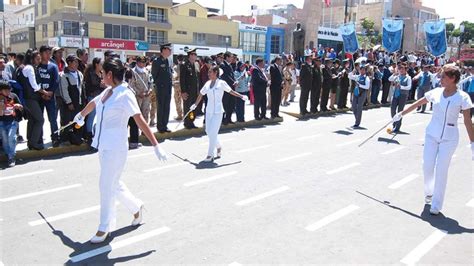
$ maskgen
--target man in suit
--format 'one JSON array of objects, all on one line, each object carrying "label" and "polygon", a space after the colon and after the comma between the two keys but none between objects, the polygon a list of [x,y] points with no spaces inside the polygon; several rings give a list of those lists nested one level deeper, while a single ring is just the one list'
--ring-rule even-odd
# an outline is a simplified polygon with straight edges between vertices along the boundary
[{"label": "man in suit", "polygon": [[322,82],[321,69],[321,58],[317,58],[313,60],[313,75],[310,100],[311,102],[310,112],[314,114],[318,112],[318,107],[320,100]]},{"label": "man in suit", "polygon": [[256,58],[256,66],[252,69],[251,74],[251,84],[253,88],[254,98],[254,116],[256,120],[268,119],[266,116],[266,107],[267,103],[266,98],[266,90],[268,83],[268,81],[263,71],[265,64],[263,58]]},{"label": "man in suit", "polygon": [[[180,77],[181,93],[183,100],[183,111],[185,114],[189,111],[191,106],[195,103],[198,95],[199,85],[199,79],[198,74],[196,70],[195,64],[197,57],[196,49],[192,49],[187,51],[188,58],[185,63],[181,64]],[[193,110],[184,120],[184,125],[186,129],[192,129],[197,128],[194,123],[196,115]]]},{"label": "man in suit", "polygon": [[282,61],[281,57],[277,57],[274,59],[274,63],[270,66],[270,75],[271,81],[270,85],[271,103],[271,118],[280,118],[279,113],[279,109],[281,101],[282,91],[282,87],[283,77],[280,68]]},{"label": "man in suit", "polygon": [[[223,72],[220,79],[225,81],[233,91],[237,83],[234,76],[234,70],[231,64],[233,61],[233,54],[227,51],[224,55],[224,60],[220,67]],[[235,106],[235,102],[234,97],[229,94],[230,93],[225,93],[223,97],[223,102],[224,112],[223,123],[224,125],[231,124],[235,124],[231,119]]]},{"label": "man in suit", "polygon": [[311,56],[307,56],[305,59],[305,63],[301,65],[300,75],[300,79],[301,93],[299,102],[300,108],[300,114],[303,116],[307,114],[308,113],[307,108],[307,104],[310,92],[312,90],[313,74],[313,69],[311,65]]},{"label": "man in suit", "polygon": [[155,84],[157,95],[156,94],[158,108],[157,109],[157,128],[159,133],[172,132],[168,129],[167,125],[169,121],[170,110],[170,106],[172,90],[172,69],[169,63],[168,58],[171,54],[171,45],[172,44],[168,43],[160,46],[160,51],[161,55],[153,61],[151,72]]}]

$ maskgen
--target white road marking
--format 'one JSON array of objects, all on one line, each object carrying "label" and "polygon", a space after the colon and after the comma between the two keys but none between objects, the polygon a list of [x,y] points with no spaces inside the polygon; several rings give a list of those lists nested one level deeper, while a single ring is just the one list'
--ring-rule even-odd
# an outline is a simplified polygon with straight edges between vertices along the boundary
[{"label": "white road marking", "polygon": [[387,188],[392,189],[397,189],[401,187],[407,183],[408,183],[413,180],[417,178],[420,175],[415,174],[411,174],[406,177],[392,184]]},{"label": "white road marking", "polygon": [[346,170],[360,165],[360,163],[355,162],[357,163],[352,163],[342,167],[329,171],[326,172],[326,174],[331,175],[336,173],[341,172]]},{"label": "white road marking", "polygon": [[233,171],[231,172],[230,172],[214,176],[207,178],[202,179],[190,182],[183,184],[183,186],[188,187],[200,184],[209,182],[222,178],[234,175],[238,173],[237,171]]},{"label": "white road marking", "polygon": [[448,232],[440,230],[436,230],[427,238],[414,249],[399,262],[401,262],[408,265],[413,265],[416,263],[427,253],[440,241],[446,236]]},{"label": "white road marking", "polygon": [[315,231],[343,217],[360,208],[359,206],[354,205],[350,205],[346,207],[327,216],[323,218],[315,223],[308,226],[305,229],[309,231]]},{"label": "white road marking", "polygon": [[[45,217],[48,222],[52,222],[76,216],[87,213],[96,211],[100,209],[100,205],[96,205],[96,206],[86,208],[66,213],[54,216],[49,217]],[[43,219],[33,220],[27,223],[31,226],[37,226],[42,224],[46,224],[46,221]]]},{"label": "white road marking", "polygon": [[360,142],[364,139],[356,139],[348,142],[337,144],[336,147],[341,147],[349,145]]},{"label": "white road marking", "polygon": [[298,158],[304,157],[307,156],[312,155],[312,152],[306,152],[308,153],[304,153],[288,157],[282,158],[278,160],[275,161],[277,162],[283,162]]},{"label": "white road marking", "polygon": [[259,195],[237,202],[236,205],[241,206],[246,205],[253,202],[269,197],[274,195],[285,191],[291,189],[287,186],[284,186],[277,189],[269,191]]},{"label": "white road marking", "polygon": [[235,262],[232,263],[227,266],[242,266],[242,264]]},{"label": "white road marking", "polygon": [[177,167],[182,166],[187,164],[188,163],[182,162],[180,163],[172,164],[159,167],[149,169],[145,170],[142,171],[146,173],[147,173],[156,171],[161,170]]},{"label": "white road marking", "polygon": [[154,152],[152,152],[148,153],[137,154],[133,155],[127,157],[130,159],[136,158],[149,156],[154,155]]},{"label": "white road marking", "polygon": [[37,175],[47,173],[53,172],[55,170],[51,169],[45,169],[47,170],[43,170],[32,172],[22,174],[18,174],[4,177],[0,178],[0,181],[6,180],[13,179],[21,177],[23,177]]},{"label": "white road marking", "polygon": [[264,132],[263,134],[265,135],[277,133],[280,133],[288,131],[288,129],[283,129],[281,130],[277,130]]},{"label": "white road marking", "polygon": [[[227,139],[219,140],[220,143],[229,142],[235,140],[231,138],[229,139]],[[203,143],[199,144],[205,146],[209,145],[209,142],[205,142]]]},{"label": "white road marking", "polygon": [[241,153],[253,151],[266,148],[271,147],[271,145],[261,145],[263,146],[258,146],[250,148],[239,150],[238,149],[237,153]]},{"label": "white road marking", "polygon": [[150,231],[146,233],[135,236],[116,242],[112,242],[108,245],[80,254],[70,258],[71,262],[76,263],[104,253],[119,249],[130,245],[147,239],[164,233],[170,231],[170,228],[166,227],[162,227],[157,229]]},{"label": "white road marking", "polygon": [[40,195],[51,193],[64,190],[75,188],[82,186],[82,184],[75,184],[73,185],[67,186],[46,190],[30,193],[25,194],[6,198],[0,199],[0,202],[8,202],[26,198],[28,198]]},{"label": "white road marking", "polygon": [[386,151],[380,154],[385,155],[386,155],[394,153],[399,151],[405,148],[405,146],[399,146],[401,147],[397,147],[390,150]]},{"label": "white road marking", "polygon": [[321,134],[314,134],[316,135],[305,136],[298,138],[295,140],[302,141],[307,140],[315,138],[320,137],[323,135]]},{"label": "white road marking", "polygon": [[470,200],[466,205],[466,206],[471,207],[473,207],[474,209],[474,198]]}]

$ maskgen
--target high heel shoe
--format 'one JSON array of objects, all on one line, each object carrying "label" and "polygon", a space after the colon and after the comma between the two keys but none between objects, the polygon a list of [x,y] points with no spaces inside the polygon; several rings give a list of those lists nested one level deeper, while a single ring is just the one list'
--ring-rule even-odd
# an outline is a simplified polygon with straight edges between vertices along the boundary
[{"label": "high heel shoe", "polygon": [[94,235],[90,240],[91,243],[95,244],[100,243],[104,241],[105,241],[105,240],[109,234],[110,233],[106,232],[101,236]]},{"label": "high heel shoe", "polygon": [[141,224],[141,223],[143,219],[143,214],[144,206],[143,204],[140,208],[140,210],[138,212],[138,217],[133,220],[131,224],[132,226],[136,226],[140,224]]}]

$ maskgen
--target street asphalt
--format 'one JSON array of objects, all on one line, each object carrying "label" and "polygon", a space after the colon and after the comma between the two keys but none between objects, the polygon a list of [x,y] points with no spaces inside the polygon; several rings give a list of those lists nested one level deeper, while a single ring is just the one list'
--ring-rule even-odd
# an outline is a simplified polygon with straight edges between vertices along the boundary
[{"label": "street asphalt", "polygon": [[[169,161],[162,163],[155,158],[152,148],[146,146],[130,152],[122,178],[133,194],[145,201],[144,223],[138,227],[131,227],[132,215],[119,205],[117,212],[118,230],[103,244],[92,244],[88,242],[97,229],[99,217],[99,193],[98,186],[99,166],[97,154],[76,154],[20,163],[17,167],[0,170],[0,246],[0,265],[53,264],[75,263],[93,265],[104,265],[117,263],[140,264],[205,264],[228,265],[265,264],[451,264],[474,265],[474,222],[473,169],[466,131],[460,118],[461,139],[450,168],[445,204],[441,215],[431,216],[423,197],[422,155],[424,131],[431,114],[410,114],[404,118],[402,128],[405,134],[389,135],[384,130],[359,148],[360,143],[390,120],[389,107],[364,111],[360,130],[350,129],[354,121],[352,112],[302,121],[285,114],[283,124],[231,131],[220,135],[223,146],[223,156],[214,163],[202,163],[207,151],[207,136],[168,140],[161,143],[169,155]],[[298,103],[284,109],[296,113]]]}]

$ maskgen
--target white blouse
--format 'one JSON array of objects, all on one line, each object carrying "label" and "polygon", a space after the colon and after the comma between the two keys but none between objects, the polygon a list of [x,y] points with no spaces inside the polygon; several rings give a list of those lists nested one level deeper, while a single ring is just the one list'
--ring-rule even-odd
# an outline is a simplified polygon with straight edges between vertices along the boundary
[{"label": "white blouse", "polygon": [[207,102],[206,113],[213,114],[222,114],[224,111],[222,104],[222,99],[225,92],[229,93],[232,90],[225,81],[218,79],[215,82],[214,87],[211,87],[211,80],[207,81],[203,87],[200,92],[203,95],[207,95]]}]

